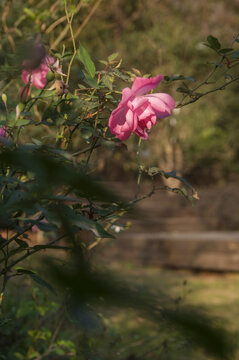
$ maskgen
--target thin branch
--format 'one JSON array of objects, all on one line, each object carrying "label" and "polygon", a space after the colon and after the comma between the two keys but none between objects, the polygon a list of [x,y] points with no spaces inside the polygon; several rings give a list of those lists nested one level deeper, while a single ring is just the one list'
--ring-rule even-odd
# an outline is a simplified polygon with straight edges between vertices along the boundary
[{"label": "thin branch", "polygon": [[178,105],[176,108],[180,108],[184,106],[188,105],[195,102],[201,98],[201,97],[205,97],[204,96],[217,91],[219,90],[223,90],[228,86],[234,82],[238,80],[239,80],[239,76],[236,77],[230,81],[229,81],[226,83],[215,88],[205,92],[206,93],[198,94],[194,94],[195,98],[192,99],[184,103]]},{"label": "thin branch", "polygon": [[[0,276],[3,275],[8,272],[11,268],[17,264],[30,256],[31,256],[39,251],[43,250],[42,249],[42,247],[38,248],[37,248],[31,251],[28,251],[27,254],[26,254],[22,256],[16,260],[12,262],[12,263],[0,272]],[[67,236],[67,234],[64,234],[46,244],[44,244],[46,247],[51,245],[55,243],[63,238]]]},{"label": "thin branch", "polygon": [[75,39],[79,36],[84,27],[86,26],[90,19],[93,15],[99,6],[102,1],[103,0],[98,0],[92,8],[88,15],[78,29],[75,33]]},{"label": "thin branch", "polygon": [[[63,40],[67,33],[70,27],[68,22],[67,24],[56,40],[55,40],[51,46],[53,48],[57,48],[57,47],[62,40]],[[79,11],[82,5],[82,1],[80,1],[77,6],[75,10],[75,14],[74,12],[75,16]],[[67,20],[67,17],[66,18]]]}]

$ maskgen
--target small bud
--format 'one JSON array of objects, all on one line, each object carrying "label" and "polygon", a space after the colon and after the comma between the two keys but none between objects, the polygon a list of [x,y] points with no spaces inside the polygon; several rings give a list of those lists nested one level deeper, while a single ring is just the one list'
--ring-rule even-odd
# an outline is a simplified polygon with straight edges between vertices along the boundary
[{"label": "small bud", "polygon": [[25,108],[25,104],[21,102],[20,103],[19,101],[18,106],[21,113]]},{"label": "small bud", "polygon": [[57,95],[61,96],[62,95],[64,94],[64,85],[63,81],[59,80],[56,80],[55,83],[55,88]]},{"label": "small bud", "polygon": [[19,102],[16,107],[16,120],[18,120],[22,111],[25,109],[25,104],[21,102]]},{"label": "small bud", "polygon": [[27,101],[29,96],[30,90],[30,86],[28,85],[26,85],[22,90],[20,94],[20,99],[21,103],[25,104]]},{"label": "small bud", "polygon": [[55,75],[53,71],[50,70],[47,74],[46,77],[47,81],[49,82],[54,80],[55,79]]},{"label": "small bud", "polygon": [[64,94],[67,95],[68,91],[68,85],[61,80],[56,80],[54,85],[55,85],[56,94],[60,96]]},{"label": "small bud", "polygon": [[0,136],[5,138],[7,135],[7,127],[3,126],[5,127],[0,127]]},{"label": "small bud", "polygon": [[5,106],[6,108],[7,106],[7,97],[5,93],[3,93],[2,96],[2,100]]}]

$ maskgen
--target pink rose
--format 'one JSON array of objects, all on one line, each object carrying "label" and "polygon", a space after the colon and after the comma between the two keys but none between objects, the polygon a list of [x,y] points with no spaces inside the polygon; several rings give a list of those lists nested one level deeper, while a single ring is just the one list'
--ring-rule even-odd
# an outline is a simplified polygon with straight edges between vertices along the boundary
[{"label": "pink rose", "polygon": [[6,132],[7,128],[5,127],[0,127],[0,136],[2,137],[6,137],[7,135],[7,130]]},{"label": "pink rose", "polygon": [[38,88],[41,89],[45,86],[47,73],[49,72],[50,68],[50,66],[54,64],[55,63],[55,59],[53,57],[49,56],[45,56],[42,60],[39,66],[33,70],[31,68],[25,67],[25,64],[23,63],[24,68],[22,72],[22,78],[26,85],[30,79],[30,85],[34,84],[33,85]]},{"label": "pink rose", "polygon": [[155,88],[164,78],[161,74],[154,78],[142,78],[138,77],[135,79],[131,89],[127,88],[123,89],[121,101],[116,109],[112,113],[109,120],[109,126],[111,133],[115,134],[120,140],[124,140],[128,139],[132,132],[133,132],[143,139],[148,139],[148,135],[147,130],[151,129],[152,125],[155,125],[157,118],[162,119],[170,115],[172,110],[175,106],[175,102],[171,96],[165,93],[159,93],[144,95],[146,93]]}]

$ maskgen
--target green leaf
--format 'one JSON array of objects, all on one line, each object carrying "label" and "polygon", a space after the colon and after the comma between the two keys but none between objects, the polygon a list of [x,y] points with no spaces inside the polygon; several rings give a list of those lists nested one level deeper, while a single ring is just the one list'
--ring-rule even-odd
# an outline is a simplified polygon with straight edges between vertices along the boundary
[{"label": "green leaf", "polygon": [[235,58],[239,58],[239,51],[236,51],[231,54],[230,53],[230,57]]},{"label": "green leaf", "polygon": [[207,39],[209,46],[210,47],[215,50],[219,50],[221,47],[221,45],[217,38],[211,35],[210,34],[207,38]]},{"label": "green leaf", "polygon": [[97,79],[95,78],[93,78],[85,72],[83,72],[84,74],[84,80],[90,87],[94,88],[99,89],[99,87],[97,83]]},{"label": "green leaf", "polygon": [[79,53],[78,51],[80,61],[82,62],[87,72],[91,77],[92,78],[94,78],[96,70],[95,66],[88,53],[85,48],[81,45],[80,46]]},{"label": "green leaf", "polygon": [[175,90],[178,92],[182,93],[191,94],[191,90],[187,87],[186,86],[182,87],[183,86],[179,87]]},{"label": "green leaf", "polygon": [[108,57],[108,61],[111,62],[117,58],[118,54],[118,52],[112,54]]},{"label": "green leaf", "polygon": [[16,124],[16,127],[24,126],[30,123],[32,121],[28,119],[19,119]]},{"label": "green leaf", "polygon": [[96,237],[105,238],[114,238],[114,236],[107,232],[102,225],[98,222],[88,219],[83,216],[78,214],[74,220],[74,222],[73,223],[83,229],[88,230],[93,232]]},{"label": "green leaf", "polygon": [[220,49],[220,53],[224,54],[229,52],[233,51],[233,48],[222,48],[224,49]]},{"label": "green leaf", "polygon": [[32,279],[33,280],[37,283],[45,287],[49,290],[55,295],[56,295],[56,293],[53,287],[46,281],[34,273],[30,274],[30,276]]},{"label": "green leaf", "polygon": [[[167,172],[163,171],[164,176],[167,178],[174,178],[180,181],[184,184],[189,188],[191,189],[194,194],[195,191],[191,185],[183,178],[177,175],[176,171],[174,170],[170,172]],[[182,189],[183,188],[179,189],[182,190]]]},{"label": "green leaf", "polygon": [[170,82],[180,80],[187,80],[193,82],[195,82],[195,79],[192,77],[186,77],[182,75],[177,75],[175,76],[164,76],[164,80],[168,82]]},{"label": "green leaf", "polygon": [[62,59],[66,57],[68,57],[73,56],[73,52],[65,52],[67,53],[63,53],[65,54],[61,56]]},{"label": "green leaf", "polygon": [[102,79],[102,81],[105,86],[111,90],[112,90],[113,86],[112,82],[112,78],[110,76],[106,75],[104,75]]},{"label": "green leaf", "polygon": [[108,65],[107,61],[103,60],[99,60],[99,62],[105,65]]},{"label": "green leaf", "polygon": [[33,138],[32,137],[32,142],[36,145],[37,145],[41,146],[42,144],[42,142],[37,139]]},{"label": "green leaf", "polygon": [[28,243],[20,239],[15,239],[15,242],[21,247],[25,248],[29,247]]},{"label": "green leaf", "polygon": [[17,267],[15,268],[18,273],[20,273],[30,275],[35,275],[36,273],[35,271],[29,270],[22,267]]},{"label": "green leaf", "polygon": [[32,10],[28,8],[24,8],[23,10],[27,16],[28,15],[32,20],[35,20],[36,16],[36,15]]}]

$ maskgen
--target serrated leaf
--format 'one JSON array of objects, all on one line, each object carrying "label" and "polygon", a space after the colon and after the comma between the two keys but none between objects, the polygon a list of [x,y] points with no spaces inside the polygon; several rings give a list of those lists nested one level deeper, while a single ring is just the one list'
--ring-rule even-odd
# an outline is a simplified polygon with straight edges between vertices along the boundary
[{"label": "serrated leaf", "polygon": [[106,87],[110,89],[111,91],[113,87],[112,82],[112,78],[110,76],[106,75],[104,75],[102,79],[102,81]]},{"label": "serrated leaf", "polygon": [[92,78],[94,78],[96,70],[95,66],[88,53],[85,48],[81,45],[80,46],[79,53],[78,51],[80,61],[82,62],[87,72],[90,76]]}]

